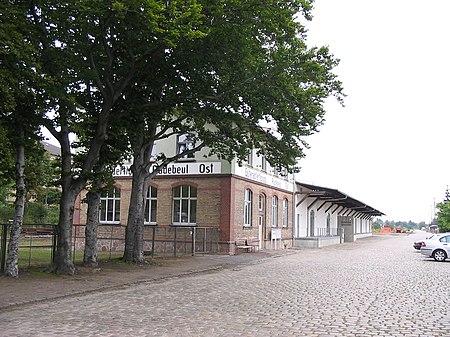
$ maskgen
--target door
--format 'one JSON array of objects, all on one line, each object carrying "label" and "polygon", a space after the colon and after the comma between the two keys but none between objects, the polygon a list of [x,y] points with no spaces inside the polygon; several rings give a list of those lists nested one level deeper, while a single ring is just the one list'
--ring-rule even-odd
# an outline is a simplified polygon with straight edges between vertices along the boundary
[{"label": "door", "polygon": [[259,248],[261,249],[265,248],[266,228],[266,197],[262,192],[259,196],[258,201],[258,230]]}]

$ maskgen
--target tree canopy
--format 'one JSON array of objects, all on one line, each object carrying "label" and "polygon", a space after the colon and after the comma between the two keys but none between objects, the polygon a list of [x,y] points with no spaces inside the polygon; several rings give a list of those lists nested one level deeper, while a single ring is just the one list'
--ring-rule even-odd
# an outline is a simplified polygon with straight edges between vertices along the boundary
[{"label": "tree canopy", "polygon": [[[76,197],[103,164],[107,147],[116,148],[119,133],[127,136],[120,146],[129,145],[133,156],[149,154],[155,141],[177,133],[189,133],[214,154],[226,159],[243,159],[250,149],[256,148],[274,167],[293,169],[298,159],[304,156],[305,137],[317,131],[324,120],[324,99],[333,95],[341,102],[343,97],[341,83],[332,70],[339,63],[326,47],[307,47],[306,30],[300,19],[311,19],[312,0],[265,1],[253,0],[176,0],[172,1],[124,0],[95,1],[89,0],[51,0],[31,1],[10,0],[2,3],[3,13],[13,13],[18,23],[10,27],[18,49],[31,48],[31,53],[13,53],[13,61],[1,58],[0,88],[11,111],[19,110],[9,94],[14,85],[4,80],[18,72],[19,83],[29,89],[27,93],[39,97],[30,114],[22,122],[27,125],[44,125],[61,145],[61,214],[59,219],[56,270],[65,273],[73,273],[70,248],[73,207]],[[70,135],[75,135],[83,148],[74,160]],[[160,153],[157,158],[161,166],[176,158]],[[25,64],[22,70],[10,66],[5,70],[4,64]],[[135,169],[145,170],[147,163],[143,161]]]}]

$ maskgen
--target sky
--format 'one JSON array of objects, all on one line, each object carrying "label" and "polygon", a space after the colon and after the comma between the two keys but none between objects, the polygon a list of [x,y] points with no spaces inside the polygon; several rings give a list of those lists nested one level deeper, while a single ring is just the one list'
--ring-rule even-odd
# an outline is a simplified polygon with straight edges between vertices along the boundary
[{"label": "sky", "polygon": [[326,120],[317,133],[306,139],[310,146],[300,163],[301,169],[298,179],[304,182],[336,189],[385,213],[383,220],[424,222],[429,223],[435,213],[434,205],[444,199],[446,187],[450,185],[450,115],[449,111],[450,89],[450,19],[450,0],[431,0],[427,1],[409,0],[315,0],[312,21],[307,23],[309,46],[328,46],[332,54],[341,61],[335,72],[343,83],[345,97],[345,107],[340,106],[333,98],[325,102]]}]

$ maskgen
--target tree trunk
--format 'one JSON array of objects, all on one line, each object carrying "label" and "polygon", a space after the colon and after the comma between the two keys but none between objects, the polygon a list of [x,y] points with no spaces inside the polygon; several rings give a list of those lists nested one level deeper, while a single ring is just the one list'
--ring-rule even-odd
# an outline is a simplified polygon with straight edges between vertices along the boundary
[{"label": "tree trunk", "polygon": [[25,202],[26,189],[24,176],[25,160],[24,146],[22,141],[24,137],[24,131],[20,130],[20,142],[17,148],[16,176],[17,174],[16,185],[15,216],[10,231],[10,236],[8,248],[8,255],[6,263],[5,275],[11,277],[18,277],[19,272],[18,263],[18,254],[20,233],[23,221]]},{"label": "tree trunk", "polygon": [[63,187],[61,199],[59,222],[57,228],[57,247],[55,259],[54,271],[59,274],[74,275],[75,269],[72,259],[72,230],[74,206],[76,197],[79,193],[73,189],[67,189]]},{"label": "tree trunk", "polygon": [[86,266],[96,267],[98,265],[97,258],[97,230],[99,222],[99,214],[100,196],[100,192],[94,191],[89,191],[87,194],[87,201],[88,205],[87,216],[87,221],[85,229],[85,245],[83,263]]},{"label": "tree trunk", "polygon": [[134,170],[133,175],[130,202],[126,232],[125,245],[124,260],[128,262],[142,263],[144,260],[144,217],[145,197],[147,192],[145,175],[140,172],[141,171]]}]

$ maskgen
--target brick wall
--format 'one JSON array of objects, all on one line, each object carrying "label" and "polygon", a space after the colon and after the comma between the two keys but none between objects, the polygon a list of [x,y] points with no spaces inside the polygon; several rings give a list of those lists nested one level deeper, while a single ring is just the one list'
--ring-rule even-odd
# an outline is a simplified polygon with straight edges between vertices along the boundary
[{"label": "brick wall", "polygon": [[[263,219],[265,226],[263,247],[270,248],[270,234],[272,229],[271,218],[272,207],[271,209],[272,196],[276,195],[278,199],[278,226],[282,231],[282,237],[286,247],[290,247],[292,242],[292,193],[273,188],[231,175],[223,175],[219,176],[188,176],[184,178],[177,178],[157,177],[151,181],[151,185],[157,188],[158,192],[157,201],[157,221],[158,227],[169,227],[172,223],[172,188],[181,185],[191,185],[197,187],[197,226],[219,229],[218,251],[222,253],[235,254],[235,238],[259,238],[258,225],[260,213],[258,205],[258,198],[260,194],[264,194],[266,198],[265,205],[265,215]],[[116,187],[121,189],[120,223],[119,228],[126,226],[131,188],[131,177],[116,179]],[[244,193],[247,188],[253,192],[252,213],[252,227],[244,227]],[[82,193],[77,201],[77,205],[74,220],[76,224],[85,224],[87,205],[79,201],[86,193]],[[288,199],[288,228],[282,228],[282,205],[283,199]]]}]

